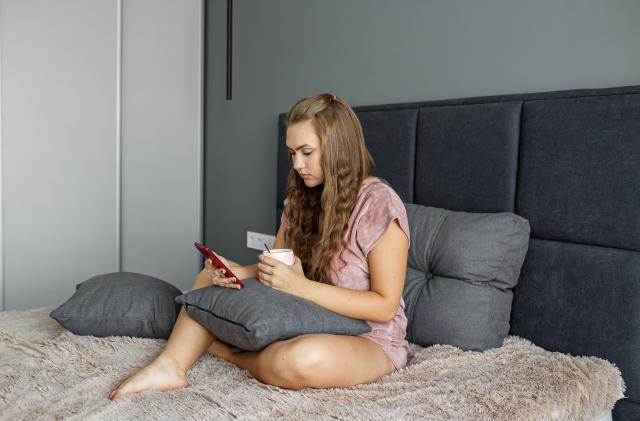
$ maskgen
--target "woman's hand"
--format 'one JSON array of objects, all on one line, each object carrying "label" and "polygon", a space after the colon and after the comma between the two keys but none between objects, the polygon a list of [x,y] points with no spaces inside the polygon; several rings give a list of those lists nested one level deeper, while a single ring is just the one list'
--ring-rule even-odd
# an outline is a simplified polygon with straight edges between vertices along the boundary
[{"label": "woman's hand", "polygon": [[296,295],[300,295],[301,289],[307,280],[305,276],[301,261],[296,255],[295,260],[293,265],[289,265],[267,256],[260,254],[258,257],[259,261],[258,266],[258,279],[261,283],[274,289]]},{"label": "woman's hand", "polygon": [[[236,283],[234,277],[226,277],[224,269],[216,267],[210,259],[206,259],[205,264],[205,268],[200,272],[199,276],[203,276],[206,279],[211,282],[211,285],[239,289],[240,285]],[[216,256],[229,268],[233,271],[226,259],[216,253]]]}]

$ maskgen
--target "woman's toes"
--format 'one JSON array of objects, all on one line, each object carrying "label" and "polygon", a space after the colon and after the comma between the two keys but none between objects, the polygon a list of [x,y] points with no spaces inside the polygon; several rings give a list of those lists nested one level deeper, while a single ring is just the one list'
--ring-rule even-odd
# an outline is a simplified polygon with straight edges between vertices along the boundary
[{"label": "woman's toes", "polygon": [[122,384],[121,382],[121,384],[117,386],[117,387],[113,389],[109,392],[108,399],[112,400],[117,397],[117,392],[120,387]]}]

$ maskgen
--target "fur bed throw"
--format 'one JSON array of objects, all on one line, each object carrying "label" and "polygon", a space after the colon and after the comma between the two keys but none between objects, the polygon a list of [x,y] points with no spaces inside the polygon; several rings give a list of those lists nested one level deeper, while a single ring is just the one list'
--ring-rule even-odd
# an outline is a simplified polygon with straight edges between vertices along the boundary
[{"label": "fur bed throw", "polygon": [[108,392],[121,381],[152,360],[163,348],[165,340],[122,337],[99,338],[90,336],[77,336],[65,330],[47,315],[53,307],[22,311],[0,312],[0,420],[124,420],[163,419],[171,420],[236,419],[248,420],[277,419],[329,419],[352,420],[368,419],[489,420],[594,420],[604,416],[623,395],[624,385],[618,369],[607,361],[593,357],[575,357],[546,351],[523,339],[513,336],[506,338],[502,347],[483,352],[465,352],[452,346],[412,347],[408,367],[374,382],[349,388],[288,390],[262,384],[234,365],[205,353],[188,372],[189,387],[165,392],[149,391],[111,401],[107,399]]}]

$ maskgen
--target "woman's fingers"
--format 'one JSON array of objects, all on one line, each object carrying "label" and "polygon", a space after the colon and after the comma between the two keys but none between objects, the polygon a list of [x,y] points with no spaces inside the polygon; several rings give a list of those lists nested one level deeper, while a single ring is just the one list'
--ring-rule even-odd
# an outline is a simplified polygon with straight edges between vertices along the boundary
[{"label": "woman's fingers", "polygon": [[215,282],[214,281],[214,285],[221,287],[235,288],[240,286],[234,282],[236,281],[232,278],[231,278],[228,280],[226,279]]},{"label": "woman's fingers", "polygon": [[218,282],[222,279],[224,279],[224,269],[220,269],[218,268],[210,271],[209,276],[209,277],[214,283]]},{"label": "woman's fingers", "polygon": [[[235,286],[239,287],[236,282],[236,278],[234,277],[225,277],[227,278],[223,278],[227,286]],[[221,273],[224,275],[226,271],[223,269],[222,268]]]},{"label": "woman's fingers", "polygon": [[260,272],[268,274],[272,274],[274,269],[272,266],[266,265],[262,263],[258,263],[258,268]]},{"label": "woman's fingers", "polygon": [[240,285],[236,283],[236,279],[232,277],[230,278],[223,278],[225,279],[224,287],[236,288],[240,288]]},{"label": "woman's fingers", "polygon": [[223,283],[227,285],[231,284],[235,284],[235,277],[224,277],[226,270],[224,269],[220,269],[220,278]]},{"label": "woman's fingers", "polygon": [[236,279],[233,277],[224,277],[225,271],[224,269],[217,269],[210,272],[209,277],[211,280],[213,285],[224,287],[228,287],[239,288],[239,284],[236,283]]}]

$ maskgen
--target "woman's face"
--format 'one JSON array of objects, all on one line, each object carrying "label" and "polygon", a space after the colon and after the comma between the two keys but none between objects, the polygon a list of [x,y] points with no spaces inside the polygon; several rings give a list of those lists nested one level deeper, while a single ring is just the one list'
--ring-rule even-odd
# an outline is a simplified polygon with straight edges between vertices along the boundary
[{"label": "woman's face", "polygon": [[308,120],[303,122],[292,124],[287,129],[287,136],[286,143],[288,148],[288,152],[294,169],[303,180],[307,187],[314,187],[322,184],[324,180],[324,176],[321,164],[322,148],[320,139],[316,133],[312,120]]}]

